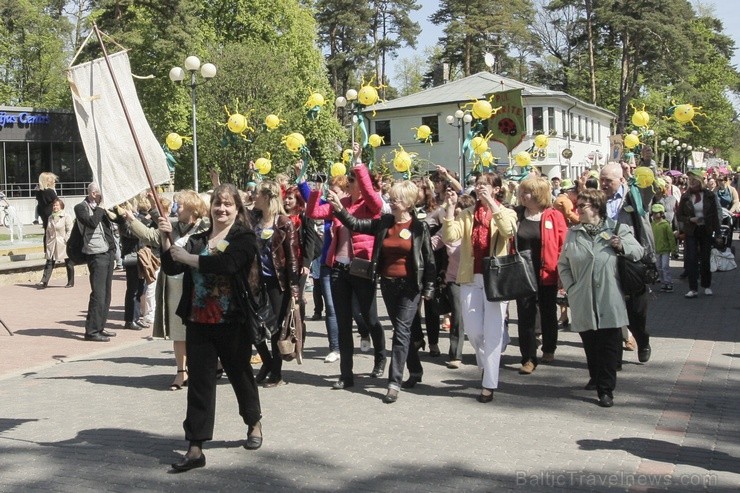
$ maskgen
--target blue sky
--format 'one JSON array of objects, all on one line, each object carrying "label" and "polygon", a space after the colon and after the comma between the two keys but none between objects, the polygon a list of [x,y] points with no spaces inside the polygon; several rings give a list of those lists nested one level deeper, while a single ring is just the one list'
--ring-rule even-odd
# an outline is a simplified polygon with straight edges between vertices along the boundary
[{"label": "blue sky", "polygon": [[[391,61],[391,67],[389,71],[391,79],[395,81],[395,70],[394,63],[404,57],[413,57],[414,52],[423,53],[425,48],[435,46],[440,35],[440,29],[432,24],[428,20],[431,14],[437,10],[439,3],[435,0],[423,0],[419,2],[422,6],[420,10],[411,13],[412,19],[420,23],[422,31],[418,39],[416,50],[407,48],[400,50],[398,58]],[[714,8],[715,16],[723,21],[724,32],[735,40],[736,48],[732,62],[736,67],[740,67],[740,0],[702,0],[691,2],[695,5],[700,3]]]}]

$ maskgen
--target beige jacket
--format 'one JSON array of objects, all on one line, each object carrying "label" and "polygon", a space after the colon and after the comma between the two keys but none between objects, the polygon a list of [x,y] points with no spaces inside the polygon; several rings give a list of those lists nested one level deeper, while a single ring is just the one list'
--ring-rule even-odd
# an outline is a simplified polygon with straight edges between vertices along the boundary
[{"label": "beige jacket", "polygon": [[[444,242],[450,243],[461,240],[460,249],[460,262],[457,275],[457,283],[464,284],[473,282],[473,263],[472,230],[474,218],[474,206],[461,212],[458,218],[449,220],[444,218],[441,233]],[[500,256],[508,254],[509,241],[516,233],[517,218],[515,211],[502,206],[499,212],[494,214],[490,224],[491,246],[491,255]]]}]

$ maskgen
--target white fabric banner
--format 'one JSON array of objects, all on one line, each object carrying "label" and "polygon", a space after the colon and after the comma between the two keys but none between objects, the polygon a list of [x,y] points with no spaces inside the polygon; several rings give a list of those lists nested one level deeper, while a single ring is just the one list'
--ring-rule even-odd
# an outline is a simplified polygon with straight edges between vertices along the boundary
[{"label": "white fabric banner", "polygon": [[[132,132],[129,126],[105,59],[103,58],[72,67],[67,72],[72,93],[77,122],[85,152],[93,173],[94,180],[100,185],[105,206],[110,207],[130,199],[149,188],[144,169],[137,151]],[[164,152],[149,126],[139,101],[133,81],[127,51],[122,51],[109,56],[110,61],[144,156],[155,185],[163,184],[171,179]]]}]

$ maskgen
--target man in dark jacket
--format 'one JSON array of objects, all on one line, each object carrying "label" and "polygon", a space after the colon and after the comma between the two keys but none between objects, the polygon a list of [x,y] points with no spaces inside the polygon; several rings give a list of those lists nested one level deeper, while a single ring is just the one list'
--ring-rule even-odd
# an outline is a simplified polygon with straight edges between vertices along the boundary
[{"label": "man in dark jacket", "polygon": [[77,224],[81,231],[83,239],[83,253],[87,254],[87,260],[91,289],[85,326],[85,341],[108,342],[110,337],[115,337],[115,333],[104,329],[107,320],[111,299],[112,279],[115,260],[115,243],[111,227],[111,223],[106,211],[101,205],[102,195],[99,186],[93,182],[88,187],[88,196],[74,208]]},{"label": "man in dark jacket", "polygon": [[[643,206],[641,211],[638,205],[638,198],[633,195],[628,185],[623,178],[623,168],[617,163],[609,163],[601,170],[600,177],[601,190],[607,195],[607,215],[621,224],[632,229],[633,234],[644,248],[645,252],[644,258],[655,262],[655,244],[649,220],[649,213],[643,209],[652,201],[652,192],[648,189],[641,189],[639,198]],[[644,292],[629,296],[625,299],[629,321],[629,329],[637,342],[638,350],[638,360],[643,363],[649,362],[651,354],[650,337],[646,326],[647,318],[649,288],[645,286]]]}]

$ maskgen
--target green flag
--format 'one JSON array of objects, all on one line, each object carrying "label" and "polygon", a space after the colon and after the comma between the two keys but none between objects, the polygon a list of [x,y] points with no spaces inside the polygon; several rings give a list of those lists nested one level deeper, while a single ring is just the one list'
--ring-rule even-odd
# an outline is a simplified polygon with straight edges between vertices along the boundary
[{"label": "green flag", "polygon": [[521,93],[522,89],[516,89],[507,91],[497,92],[493,94],[494,98],[492,105],[495,107],[501,107],[496,114],[491,117],[488,122],[488,127],[492,134],[492,139],[502,143],[507,149],[509,153],[524,139],[526,133],[523,106]]}]

